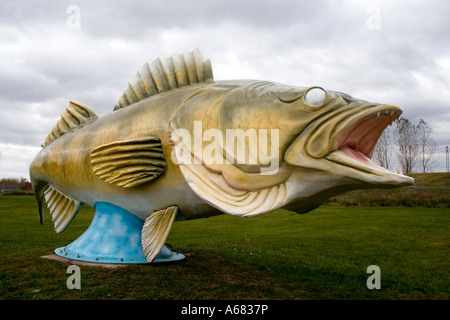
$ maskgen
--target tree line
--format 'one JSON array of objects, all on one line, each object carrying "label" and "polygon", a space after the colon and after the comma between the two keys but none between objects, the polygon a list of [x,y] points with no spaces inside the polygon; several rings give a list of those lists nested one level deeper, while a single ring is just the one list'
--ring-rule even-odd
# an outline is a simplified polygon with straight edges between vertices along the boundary
[{"label": "tree line", "polygon": [[393,130],[388,127],[381,135],[374,149],[372,159],[381,166],[395,172],[395,164],[404,173],[420,172],[424,173],[429,172],[437,165],[437,155],[438,147],[436,142],[432,136],[432,130],[422,118],[418,124],[414,124],[406,118],[400,117],[395,123],[395,127]]},{"label": "tree line", "polygon": [[32,188],[31,184],[27,179],[23,178],[19,179],[9,178],[2,178],[4,179],[0,179],[0,193],[7,193],[20,191],[21,192],[31,192]]}]

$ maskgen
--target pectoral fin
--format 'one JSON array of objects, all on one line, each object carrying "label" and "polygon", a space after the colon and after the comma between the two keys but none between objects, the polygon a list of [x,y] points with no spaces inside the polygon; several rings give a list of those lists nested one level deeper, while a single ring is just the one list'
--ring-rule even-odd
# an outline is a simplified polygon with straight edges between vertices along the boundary
[{"label": "pectoral fin", "polygon": [[91,162],[94,172],[98,178],[113,185],[125,188],[134,187],[151,181],[157,178],[165,172],[166,164],[161,145],[160,138],[151,136],[147,138],[119,141],[103,145],[94,149],[91,153]]},{"label": "pectoral fin", "polygon": [[67,227],[79,211],[83,205],[81,202],[74,200],[58,191],[52,187],[50,185],[47,190],[44,192],[44,196],[51,215],[54,223],[55,232],[59,233],[63,232]]},{"label": "pectoral fin", "polygon": [[178,211],[178,207],[172,206],[165,209],[153,212],[146,220],[143,227],[142,232],[142,244],[143,248],[146,258],[149,263],[153,261],[157,256],[161,250],[164,244],[172,226],[175,217]]}]

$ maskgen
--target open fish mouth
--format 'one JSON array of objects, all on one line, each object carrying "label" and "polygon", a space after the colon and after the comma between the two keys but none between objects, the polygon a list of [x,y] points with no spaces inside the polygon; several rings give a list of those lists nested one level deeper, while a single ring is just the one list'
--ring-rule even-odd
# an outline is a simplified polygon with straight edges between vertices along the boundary
[{"label": "open fish mouth", "polygon": [[386,128],[401,115],[402,111],[399,107],[392,105],[374,105],[372,106],[365,106],[364,110],[355,114],[346,117],[335,126],[336,132],[334,136],[334,150],[325,157],[326,159],[344,166],[350,167],[366,173],[375,175],[384,178],[382,182],[395,185],[409,185],[413,183],[413,179],[402,174],[398,174],[386,168],[380,166],[371,159],[374,149],[380,136]]}]

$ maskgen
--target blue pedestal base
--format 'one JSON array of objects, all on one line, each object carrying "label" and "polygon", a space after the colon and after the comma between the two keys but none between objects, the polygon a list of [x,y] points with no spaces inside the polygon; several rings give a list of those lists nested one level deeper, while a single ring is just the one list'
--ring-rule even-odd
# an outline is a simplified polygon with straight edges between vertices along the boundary
[{"label": "blue pedestal base", "polygon": [[[75,260],[98,263],[129,264],[144,264],[148,263],[144,254],[141,241],[141,233],[144,221],[120,207],[104,202],[99,202],[95,204],[95,215],[88,229],[80,237],[70,244],[55,250],[55,254],[62,257]],[[182,260],[186,257],[182,254],[174,252],[164,245],[158,256],[151,263],[173,262]]]}]

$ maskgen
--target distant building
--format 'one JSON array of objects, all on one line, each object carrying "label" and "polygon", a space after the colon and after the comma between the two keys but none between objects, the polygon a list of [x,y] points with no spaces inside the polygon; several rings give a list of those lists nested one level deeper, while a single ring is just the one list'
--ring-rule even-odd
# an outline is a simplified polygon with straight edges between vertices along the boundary
[{"label": "distant building", "polygon": [[27,191],[32,191],[32,184],[24,179],[19,180],[17,179],[1,179],[0,182],[0,193],[4,193],[18,191],[24,191],[29,192]]},{"label": "distant building", "polygon": [[4,193],[5,192],[9,192],[14,191],[20,189],[20,185],[18,184],[10,184],[0,183],[0,192]]}]

